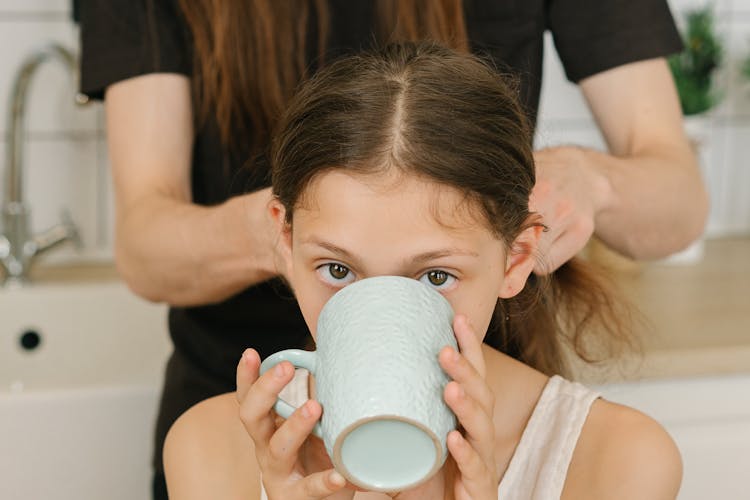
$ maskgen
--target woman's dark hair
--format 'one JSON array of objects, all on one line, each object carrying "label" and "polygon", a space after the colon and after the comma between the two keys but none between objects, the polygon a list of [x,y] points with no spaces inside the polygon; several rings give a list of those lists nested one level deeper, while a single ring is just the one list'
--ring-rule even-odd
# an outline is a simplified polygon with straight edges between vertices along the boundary
[{"label": "woman's dark hair", "polygon": [[[329,8],[327,0],[179,0],[181,11],[190,29],[194,46],[194,89],[198,120],[203,121],[211,114],[215,114],[224,146],[235,146],[233,138],[241,137],[243,141],[250,141],[250,155],[263,152],[275,123],[297,84],[307,76],[308,71],[306,58],[309,26],[315,26],[317,35],[313,52],[317,52],[318,65],[323,63],[329,27]],[[428,39],[462,50],[468,50],[462,0],[374,0],[373,5],[377,42],[383,44],[394,41]]]},{"label": "woman's dark hair", "polygon": [[[539,217],[529,212],[529,197],[535,182],[531,127],[508,80],[475,56],[432,44],[399,43],[390,45],[380,52],[355,56],[334,62],[303,84],[283,115],[271,146],[272,190],[286,209],[287,223],[291,223],[294,208],[303,203],[303,193],[317,175],[336,168],[359,174],[375,174],[394,169],[459,189],[480,213],[488,228],[510,248],[519,234],[531,225],[540,225]],[[561,334],[581,358],[592,359],[590,338],[628,340],[628,330],[617,304],[598,276],[581,263],[573,261],[562,266],[551,279],[531,275],[524,289],[516,297],[499,300],[485,342],[548,374],[567,372]]]}]

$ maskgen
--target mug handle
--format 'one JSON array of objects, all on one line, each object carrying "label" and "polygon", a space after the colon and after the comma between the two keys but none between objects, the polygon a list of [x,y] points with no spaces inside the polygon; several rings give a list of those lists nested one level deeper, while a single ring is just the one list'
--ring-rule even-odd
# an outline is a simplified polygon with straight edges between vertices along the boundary
[{"label": "mug handle", "polygon": [[[317,356],[315,352],[307,351],[296,349],[289,349],[275,353],[268,357],[261,363],[260,370],[260,376],[281,362],[286,361],[290,362],[295,368],[302,368],[307,369],[310,373],[315,374]],[[273,409],[282,417],[287,419],[297,409],[279,398],[278,397]],[[320,422],[317,422],[313,428],[312,433],[322,439],[323,437]]]}]

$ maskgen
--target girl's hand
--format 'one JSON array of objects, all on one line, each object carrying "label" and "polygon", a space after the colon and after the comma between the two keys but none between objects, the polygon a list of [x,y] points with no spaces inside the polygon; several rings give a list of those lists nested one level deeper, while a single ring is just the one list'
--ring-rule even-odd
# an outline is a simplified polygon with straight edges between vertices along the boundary
[{"label": "girl's hand", "polygon": [[460,424],[463,428],[464,434],[456,430],[449,433],[447,439],[448,450],[455,461],[459,471],[454,487],[455,500],[472,500],[497,499],[498,484],[499,480],[494,454],[495,444],[495,435],[493,418],[494,404],[494,396],[485,380],[485,365],[480,341],[464,315],[456,315],[454,322],[454,330],[461,353],[457,352],[451,347],[446,347],[441,350],[439,360],[441,366],[453,380],[446,385],[443,398],[456,415]]},{"label": "girl's hand", "polygon": [[300,449],[309,436],[323,409],[316,401],[309,400],[292,414],[290,418],[276,425],[276,416],[273,407],[281,390],[294,377],[294,368],[289,362],[283,362],[259,377],[260,358],[256,351],[247,348],[237,368],[237,398],[240,405],[240,419],[255,445],[255,454],[269,500],[322,499],[342,489],[346,483],[345,479],[332,469],[317,471],[307,475],[299,456]]}]

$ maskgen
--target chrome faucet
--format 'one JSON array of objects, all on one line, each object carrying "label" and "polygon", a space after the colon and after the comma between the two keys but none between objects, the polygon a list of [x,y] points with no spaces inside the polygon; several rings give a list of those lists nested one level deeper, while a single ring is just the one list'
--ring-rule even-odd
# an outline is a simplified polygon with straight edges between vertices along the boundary
[{"label": "chrome faucet", "polygon": [[[57,44],[50,44],[26,57],[14,78],[7,120],[7,130],[8,138],[6,155],[4,196],[1,207],[0,230],[0,266],[4,271],[4,277],[0,277],[0,283],[21,282],[28,280],[28,273],[32,260],[40,254],[67,241],[81,245],[77,229],[68,215],[64,213],[60,223],[36,235],[32,235],[29,225],[30,208],[23,200],[23,148],[25,141],[25,126],[27,93],[30,82],[38,67],[47,60],[56,59],[62,62],[71,73],[77,74],[78,68],[76,57],[67,49]],[[80,94],[75,97],[79,104],[87,103],[87,98]]]}]

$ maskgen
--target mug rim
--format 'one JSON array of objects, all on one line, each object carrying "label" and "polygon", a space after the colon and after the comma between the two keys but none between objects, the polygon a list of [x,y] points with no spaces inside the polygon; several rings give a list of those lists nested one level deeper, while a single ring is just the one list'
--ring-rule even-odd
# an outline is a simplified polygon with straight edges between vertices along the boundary
[{"label": "mug rim", "polygon": [[[442,444],[434,432],[428,427],[414,419],[394,414],[382,414],[378,415],[363,417],[347,425],[339,434],[333,446],[333,455],[332,460],[336,470],[340,472],[348,481],[357,486],[375,492],[384,492],[402,491],[416,487],[430,479],[442,466],[447,456],[447,450],[444,455]],[[416,480],[395,488],[383,488],[364,483],[353,475],[346,466],[342,458],[342,449],[344,441],[354,430],[367,423],[384,420],[404,422],[418,428],[430,438],[435,448],[435,460],[427,473]]]}]

